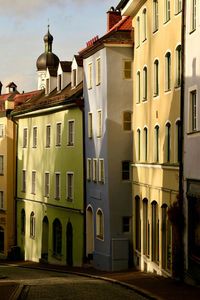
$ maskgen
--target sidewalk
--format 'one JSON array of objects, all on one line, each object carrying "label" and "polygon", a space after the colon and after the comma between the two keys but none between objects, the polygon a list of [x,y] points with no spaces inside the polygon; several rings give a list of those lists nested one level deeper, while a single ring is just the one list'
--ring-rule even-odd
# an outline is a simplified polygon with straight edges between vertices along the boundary
[{"label": "sidewalk", "polygon": [[[86,266],[81,268],[75,267],[61,266],[45,264],[30,262],[10,262],[11,265],[16,265],[22,267],[33,268],[46,269],[54,271],[71,273],[80,275],[85,276],[89,276],[111,281],[117,284],[123,285],[138,292],[143,295],[145,295],[151,299],[182,300],[200,300],[200,287],[196,286],[191,286],[169,278],[164,278],[160,276],[150,273],[146,273],[134,270],[130,270],[118,272],[108,272],[100,271],[95,269],[90,266]],[[13,300],[18,298],[0,298],[0,299],[4,300],[13,299]],[[0,285],[0,294],[2,297],[2,285]],[[4,291],[7,287],[3,287]],[[9,264],[8,261],[4,263]],[[10,289],[15,287],[9,287]]]}]

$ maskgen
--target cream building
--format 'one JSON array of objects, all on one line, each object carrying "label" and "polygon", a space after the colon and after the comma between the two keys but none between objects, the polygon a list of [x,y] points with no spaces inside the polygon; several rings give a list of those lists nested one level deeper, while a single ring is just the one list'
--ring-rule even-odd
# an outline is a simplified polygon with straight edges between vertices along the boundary
[{"label": "cream building", "polygon": [[181,23],[182,19],[181,6],[181,1],[157,1],[121,0],[116,9],[121,9],[122,15],[131,16],[135,34],[133,69],[134,78],[133,83],[133,161],[133,176],[132,189],[133,204],[134,262],[139,269],[164,275],[171,275],[173,262],[176,259],[172,250],[175,243],[175,233],[168,219],[168,209],[177,199],[179,187],[179,174],[180,102],[181,66]]}]

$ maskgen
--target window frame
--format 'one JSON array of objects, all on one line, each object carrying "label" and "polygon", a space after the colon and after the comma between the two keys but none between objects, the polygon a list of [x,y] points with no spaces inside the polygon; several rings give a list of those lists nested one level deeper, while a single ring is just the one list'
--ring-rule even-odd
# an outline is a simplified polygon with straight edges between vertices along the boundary
[{"label": "window frame", "polygon": [[22,193],[26,193],[26,169],[23,169],[22,172],[22,187],[21,191]]},{"label": "window frame", "polygon": [[5,210],[4,194],[4,191],[2,190],[0,190],[0,210]]},{"label": "window frame", "polygon": [[[123,121],[122,128],[123,126],[123,131],[130,132],[132,131],[132,111],[126,110],[127,111],[123,111],[123,115],[122,117]],[[126,119],[129,119],[124,116],[126,115],[127,113],[130,118],[129,120]]]},{"label": "window frame", "polygon": [[97,138],[101,138],[102,136],[102,109],[98,109],[97,112]]},{"label": "window frame", "polygon": [[136,79],[137,77],[136,84],[136,96],[137,94],[136,99],[136,104],[140,104],[141,102],[141,73],[139,69],[137,72],[137,74]]},{"label": "window frame", "polygon": [[153,15],[153,33],[157,32],[159,28],[159,15],[158,10],[159,12],[158,0],[153,0],[153,11],[152,9]]},{"label": "window frame", "polygon": [[87,180],[90,181],[91,181],[92,177],[92,162],[91,158],[87,158]]},{"label": "window frame", "polygon": [[157,57],[154,61],[154,65],[153,70],[154,73],[153,80],[154,78],[153,83],[154,83],[153,86],[153,97],[155,98],[159,96],[159,61]]},{"label": "window frame", "polygon": [[4,159],[4,155],[0,155],[0,176],[3,176],[4,174],[5,169],[4,162],[5,164]]},{"label": "window frame", "polygon": [[182,0],[175,0],[175,15],[178,15],[182,10]]},{"label": "window frame", "polygon": [[97,158],[93,158],[93,182],[96,183],[97,183],[97,179],[98,169],[98,163]]},{"label": "window frame", "polygon": [[[129,216],[123,216],[122,219],[122,232],[125,234],[129,234],[131,231],[131,217]],[[127,229],[128,227],[128,231]]]},{"label": "window frame", "polygon": [[5,125],[2,123],[0,123],[0,138],[3,138],[5,134]]},{"label": "window frame", "polygon": [[180,43],[179,46],[178,44],[175,50],[175,60],[176,60],[175,64],[175,68],[176,84],[176,88],[182,87],[181,86],[181,71],[182,73],[181,68],[181,54],[182,48]]},{"label": "window frame", "polygon": [[[66,198],[67,202],[73,202],[74,200],[74,172],[67,172],[66,175]],[[70,178],[72,179],[71,184],[71,188],[69,184],[69,178]],[[71,191],[69,193],[69,187],[70,187]]]},{"label": "window frame", "polygon": [[171,52],[169,51],[167,51],[165,55],[165,64],[164,62],[165,68],[165,73],[164,71],[165,77],[165,92],[167,92],[171,91],[171,76],[172,78],[171,69],[172,62],[171,56]]},{"label": "window frame", "polygon": [[99,158],[99,183],[104,184],[105,182],[105,171],[104,158]]},{"label": "window frame", "polygon": [[[50,148],[51,144],[51,126],[52,125],[48,124],[46,126],[46,148]],[[48,135],[49,133],[49,137]]]},{"label": "window frame", "polygon": [[30,215],[30,238],[34,239],[35,237],[35,215],[33,211],[32,211]]},{"label": "window frame", "polygon": [[169,22],[171,18],[171,0],[165,0],[164,3],[164,24]]},{"label": "window frame", "polygon": [[146,125],[143,129],[143,158],[144,162],[147,162],[148,160],[148,129]]},{"label": "window frame", "polygon": [[157,123],[154,127],[154,163],[159,163],[160,155],[160,127]]},{"label": "window frame", "polygon": [[31,194],[36,195],[36,170],[32,170],[32,175],[31,184],[32,182],[31,187]]},{"label": "window frame", "polygon": [[121,162],[121,180],[124,182],[129,182],[130,180],[130,160],[125,160]]},{"label": "window frame", "polygon": [[92,74],[93,76],[92,67],[92,62],[88,63],[88,89],[92,89],[93,82],[92,81]]},{"label": "window frame", "polygon": [[137,49],[140,45],[140,16],[137,16],[136,21],[136,47]]},{"label": "window frame", "polygon": [[[123,59],[123,79],[126,80],[131,80],[132,78],[132,61],[129,59]],[[127,64],[130,64],[130,68],[127,68]]]},{"label": "window frame", "polygon": [[[44,176],[45,174],[44,187],[44,196],[47,198],[51,197],[50,196],[50,172],[46,171],[45,170]],[[47,179],[48,177],[48,181]]]},{"label": "window frame", "polygon": [[139,128],[137,128],[137,161],[140,161],[141,159],[141,129]]},{"label": "window frame", "polygon": [[191,8],[190,15],[191,15],[190,20],[191,18],[190,25],[190,31],[191,33],[196,30],[197,26],[197,2],[196,0],[192,0],[191,2],[191,6],[190,10]]},{"label": "window frame", "polygon": [[[68,121],[68,135],[67,139],[68,141],[67,146],[74,146],[75,134],[75,120],[73,119],[69,120]],[[72,132],[70,132],[70,129],[72,129]],[[73,124],[72,126],[71,128],[71,124]]]},{"label": "window frame", "polygon": [[96,238],[99,240],[104,241],[104,216],[103,212],[101,208],[98,208],[96,212]]},{"label": "window frame", "polygon": [[142,42],[144,43],[147,39],[147,11],[146,7],[145,7],[142,12],[142,22],[143,20],[142,29],[143,33],[142,34]]},{"label": "window frame", "polygon": [[88,112],[88,138],[91,139],[92,139],[93,128],[92,127],[92,112]]},{"label": "window frame", "polygon": [[148,80],[147,76],[148,76],[147,66],[145,65],[143,68],[143,102],[147,101],[148,97]]},{"label": "window frame", "polygon": [[23,142],[22,146],[24,149],[28,147],[28,129],[29,128],[25,127],[23,129]]},{"label": "window frame", "polygon": [[[59,172],[55,172],[55,200],[58,201],[61,199],[61,173]],[[57,178],[59,178],[59,179],[57,183]],[[58,187],[57,188],[57,184],[58,182]],[[57,193],[58,191],[58,195]]]},{"label": "window frame", "polygon": [[38,128],[39,127],[35,126],[33,128],[33,137],[32,144],[32,148],[37,148],[38,144]]},{"label": "window frame", "polygon": [[[56,125],[56,147],[61,147],[62,139],[62,122],[57,122]],[[60,131],[59,133],[59,129],[60,127]]]},{"label": "window frame", "polygon": [[96,59],[96,86],[100,85],[101,83],[101,58],[99,57],[97,58]]}]

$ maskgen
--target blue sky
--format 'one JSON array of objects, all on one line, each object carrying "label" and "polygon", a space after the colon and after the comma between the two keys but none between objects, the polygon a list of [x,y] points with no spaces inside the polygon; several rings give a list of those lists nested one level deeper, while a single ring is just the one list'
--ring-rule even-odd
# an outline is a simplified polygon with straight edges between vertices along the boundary
[{"label": "blue sky", "polygon": [[50,31],[54,38],[53,47],[53,52],[62,60],[71,60],[74,54],[85,47],[87,41],[97,35],[100,36],[106,32],[107,24],[107,17],[106,13],[111,6],[115,6],[121,1],[117,0],[26,0],[0,0],[0,46],[0,80],[3,84],[3,92],[5,92],[5,87],[10,81],[14,81],[17,85],[20,92],[24,90],[25,92],[37,89],[37,84],[36,61],[39,55],[44,52],[44,46],[43,37],[47,31],[48,19],[50,24]]}]

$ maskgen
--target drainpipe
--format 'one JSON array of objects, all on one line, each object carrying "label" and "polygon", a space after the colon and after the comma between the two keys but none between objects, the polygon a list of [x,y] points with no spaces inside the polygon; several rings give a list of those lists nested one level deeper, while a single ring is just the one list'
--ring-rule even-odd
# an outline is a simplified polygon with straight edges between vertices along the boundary
[{"label": "drainpipe", "polygon": [[184,245],[185,220],[184,207],[183,203],[184,199],[183,182],[183,171],[184,149],[184,101],[185,79],[185,65],[184,61],[185,55],[185,26],[186,28],[185,21],[186,1],[184,0],[182,2],[182,16],[181,37],[181,89],[180,110],[180,114],[181,130],[180,137],[181,141],[180,150],[180,155],[179,176],[179,205],[180,213],[182,217],[181,221],[179,225],[180,243],[180,265],[179,276],[181,281],[184,281],[185,264]]}]

